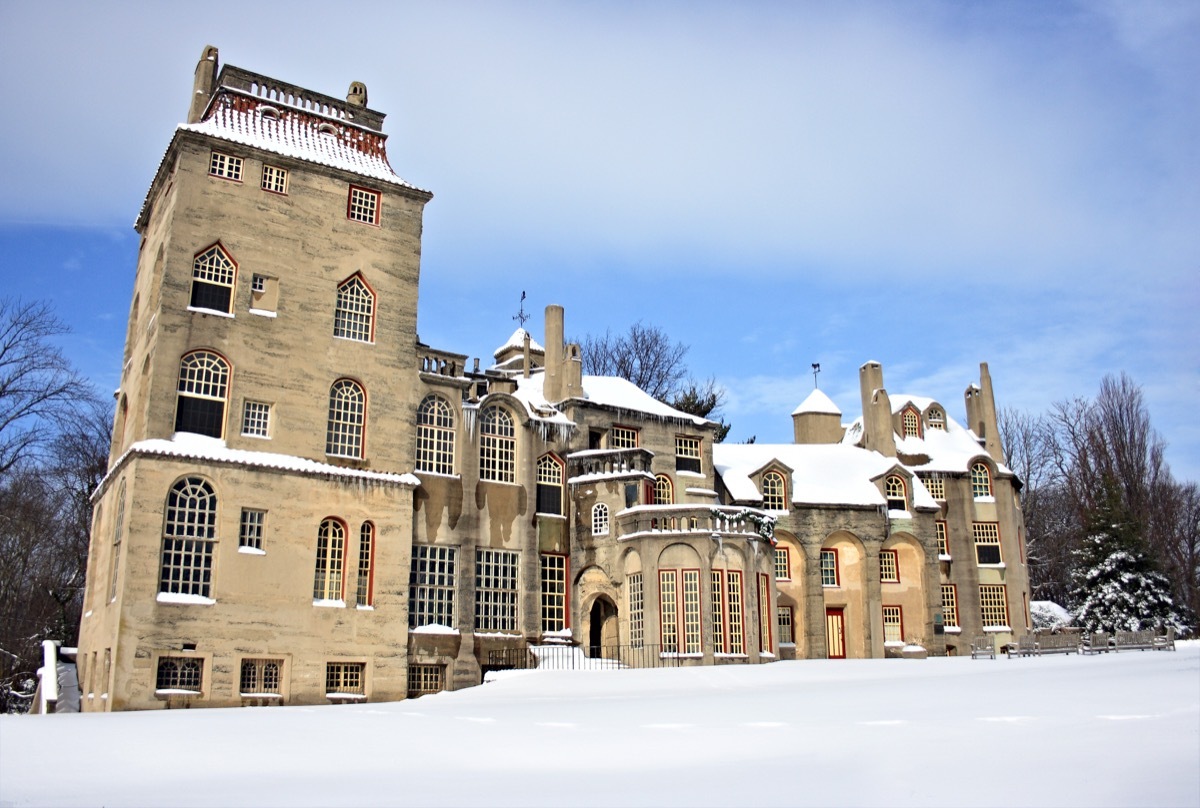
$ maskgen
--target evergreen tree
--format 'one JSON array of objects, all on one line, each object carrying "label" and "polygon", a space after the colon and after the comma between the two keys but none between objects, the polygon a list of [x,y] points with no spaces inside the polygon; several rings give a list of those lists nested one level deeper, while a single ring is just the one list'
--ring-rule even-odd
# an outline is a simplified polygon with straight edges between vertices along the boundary
[{"label": "evergreen tree", "polygon": [[1126,509],[1116,488],[1109,479],[1105,479],[1103,493],[1089,520],[1088,533],[1074,553],[1076,561],[1072,594],[1077,625],[1090,632],[1099,631],[1140,630],[1170,626],[1182,631],[1185,621],[1173,604],[1168,579],[1155,569],[1144,550],[1139,528]]}]

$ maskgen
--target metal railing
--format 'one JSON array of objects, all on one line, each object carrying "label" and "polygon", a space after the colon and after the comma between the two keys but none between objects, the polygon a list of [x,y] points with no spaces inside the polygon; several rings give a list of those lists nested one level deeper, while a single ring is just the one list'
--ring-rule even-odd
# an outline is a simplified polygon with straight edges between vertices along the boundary
[{"label": "metal railing", "polygon": [[[520,669],[561,670],[607,670],[682,667],[686,664],[701,664],[704,659],[703,653],[679,653],[675,647],[656,644],[645,644],[640,646],[624,645],[577,646],[571,645],[533,645],[522,648],[496,649],[489,651],[486,667],[491,670]],[[738,661],[749,662],[748,658],[728,659],[722,657],[722,661]]]}]

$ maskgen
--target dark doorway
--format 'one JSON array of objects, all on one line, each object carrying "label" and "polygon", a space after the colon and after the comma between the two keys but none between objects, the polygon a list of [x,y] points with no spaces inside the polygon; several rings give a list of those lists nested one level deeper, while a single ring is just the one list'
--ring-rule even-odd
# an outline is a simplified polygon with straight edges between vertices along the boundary
[{"label": "dark doorway", "polygon": [[590,610],[589,631],[589,658],[601,658],[606,649],[615,655],[618,642],[617,623],[617,610],[615,605],[605,597],[598,597],[594,602]]}]

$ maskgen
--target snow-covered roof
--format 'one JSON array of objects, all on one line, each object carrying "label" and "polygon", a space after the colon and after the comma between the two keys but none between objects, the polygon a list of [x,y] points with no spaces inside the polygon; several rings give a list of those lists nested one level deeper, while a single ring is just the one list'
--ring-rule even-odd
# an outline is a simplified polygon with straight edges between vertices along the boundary
[{"label": "snow-covered roof", "polygon": [[637,412],[656,417],[689,421],[697,425],[704,425],[713,423],[707,419],[681,411],[654,398],[631,382],[620,377],[584,375],[582,379],[584,398],[594,404],[629,411]]},{"label": "snow-covered roof", "polygon": [[[922,437],[894,435],[897,452],[909,456],[924,456],[929,458],[927,462],[919,464],[906,464],[907,468],[918,471],[953,473],[966,473],[974,461],[981,457],[990,458],[973,431],[962,426],[947,414],[944,429],[924,428]],[[861,439],[863,430],[863,418],[859,417],[850,424],[841,442],[843,446],[854,445]],[[909,401],[915,406],[922,408],[937,402],[933,399],[910,396],[905,396],[893,400],[893,410],[898,413]],[[1010,472],[1003,464],[996,463],[1000,472]],[[899,408],[894,405],[897,400],[902,402]]]},{"label": "snow-covered roof", "polygon": [[[493,357],[498,357],[505,352],[514,348],[524,349],[524,340],[528,332],[522,327],[518,327],[505,343],[496,349],[493,353]],[[545,349],[530,336],[530,347],[531,351],[539,351],[544,353]]]},{"label": "snow-covered roof", "polygon": [[415,487],[420,485],[420,480],[413,474],[384,472],[349,468],[289,455],[228,448],[222,440],[188,433],[176,433],[172,439],[150,439],[134,443],[113,466],[114,471],[130,455],[151,455],[230,463],[247,466],[275,469],[313,475],[341,477]]},{"label": "snow-covered roof", "polygon": [[893,414],[897,414],[904,410],[910,403],[919,411],[923,413],[932,405],[938,402],[934,399],[927,397],[916,396],[904,394],[889,394],[889,398],[891,405]]},{"label": "snow-covered roof", "polygon": [[820,414],[830,414],[839,416],[843,413],[832,400],[819,388],[815,388],[793,412],[792,415],[811,413]]},{"label": "snow-covered roof", "polygon": [[[761,502],[762,496],[750,476],[775,460],[793,469],[791,476],[791,503],[803,505],[849,505],[879,507],[886,506],[886,499],[873,480],[901,464],[894,458],[889,458],[875,452],[844,444],[720,444],[713,446],[714,467],[731,496],[738,502]],[[937,503],[917,480],[912,487],[913,505],[918,508],[938,508]]]},{"label": "snow-covered roof", "polygon": [[[232,87],[220,87],[202,122],[179,125],[178,130],[198,133],[293,158],[304,160],[342,170],[375,180],[421,191],[395,174],[386,157],[384,134],[340,120],[272,101],[268,102]],[[261,114],[265,107],[274,108],[275,114]]]}]

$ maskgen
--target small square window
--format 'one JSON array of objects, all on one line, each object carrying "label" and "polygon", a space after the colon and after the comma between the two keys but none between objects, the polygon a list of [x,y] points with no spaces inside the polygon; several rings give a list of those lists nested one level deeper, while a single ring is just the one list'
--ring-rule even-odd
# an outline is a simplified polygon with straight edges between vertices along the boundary
[{"label": "small square window", "polygon": [[209,175],[241,182],[243,161],[241,158],[214,151],[211,154]]},{"label": "small square window", "polygon": [[609,436],[609,448],[614,449],[638,448],[638,430],[626,427],[615,426],[611,430]]},{"label": "small square window", "polygon": [[351,220],[375,225],[379,224],[380,193],[351,185],[349,193],[347,217]]},{"label": "small square window", "polygon": [[261,186],[263,190],[280,194],[287,194],[288,171],[278,167],[264,164],[263,169]]},{"label": "small square window", "polygon": [[242,509],[239,533],[239,547],[259,550],[263,550],[263,541],[266,511],[253,509]]},{"label": "small square window", "polygon": [[245,401],[242,431],[242,435],[248,437],[269,438],[270,418],[271,405],[263,402]]},{"label": "small square window", "polygon": [[266,289],[266,277],[255,273],[252,277],[251,286],[252,291],[256,293],[263,293]]},{"label": "small square window", "polygon": [[945,478],[941,477],[930,477],[928,478],[922,478],[922,482],[925,486],[929,493],[934,499],[943,501],[946,499],[945,490]]},{"label": "small square window", "polygon": [[407,697],[416,698],[422,695],[435,693],[444,689],[444,666],[425,664],[410,664],[408,668],[408,680]]},{"label": "small square window", "polygon": [[695,437],[683,436],[676,436],[676,470],[701,473],[701,440]]}]

